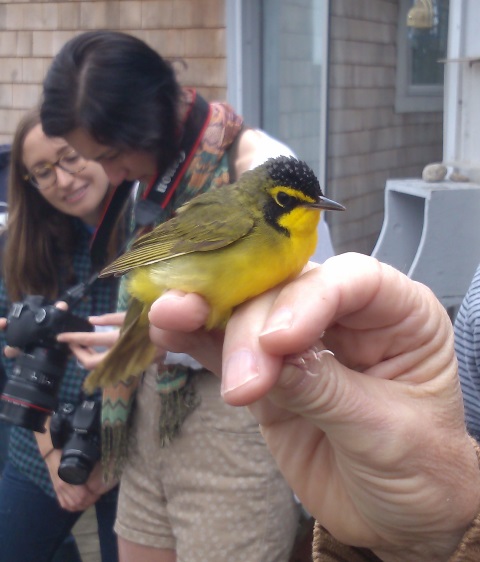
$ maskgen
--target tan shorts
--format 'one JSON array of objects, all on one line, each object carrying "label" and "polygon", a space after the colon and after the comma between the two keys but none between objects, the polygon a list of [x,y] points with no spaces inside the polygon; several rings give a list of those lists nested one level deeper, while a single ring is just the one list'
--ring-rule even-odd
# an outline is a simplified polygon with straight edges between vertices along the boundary
[{"label": "tan shorts", "polygon": [[122,476],[117,518],[115,529],[119,536],[129,541],[151,547],[176,549],[178,562],[284,562],[288,560],[297,527],[299,508],[290,489],[279,472],[261,437],[257,424],[248,410],[226,405],[221,398],[219,380],[212,375],[201,375],[197,381],[197,391],[201,397],[201,403],[183,424],[181,434],[168,446],[160,448],[158,434],[159,400],[155,390],[154,376],[147,375],[139,392],[130,447],[129,460]]}]

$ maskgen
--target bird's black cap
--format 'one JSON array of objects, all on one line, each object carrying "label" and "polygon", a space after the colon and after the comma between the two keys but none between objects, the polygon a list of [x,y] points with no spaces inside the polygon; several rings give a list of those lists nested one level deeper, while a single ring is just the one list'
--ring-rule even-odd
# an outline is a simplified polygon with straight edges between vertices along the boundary
[{"label": "bird's black cap", "polygon": [[280,157],[268,159],[265,164],[267,172],[271,179],[281,185],[290,186],[302,191],[316,200],[319,196],[323,194],[318,180],[312,169],[306,163],[291,156],[280,156]]}]

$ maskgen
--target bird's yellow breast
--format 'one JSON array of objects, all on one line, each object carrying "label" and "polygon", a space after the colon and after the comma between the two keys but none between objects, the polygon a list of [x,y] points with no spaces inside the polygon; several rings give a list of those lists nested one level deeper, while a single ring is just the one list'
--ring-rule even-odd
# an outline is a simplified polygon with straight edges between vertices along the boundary
[{"label": "bird's yellow breast", "polygon": [[224,248],[211,251],[192,253],[168,259],[149,266],[136,268],[129,274],[128,289],[133,296],[149,305],[168,289],[176,289],[200,294],[208,301],[212,309],[206,328],[223,325],[230,315],[232,308],[288,279],[297,276],[315,250],[317,235],[317,227],[320,214],[319,210],[300,207],[284,217],[279,226],[288,231],[288,235],[263,223],[256,226],[253,232]]}]

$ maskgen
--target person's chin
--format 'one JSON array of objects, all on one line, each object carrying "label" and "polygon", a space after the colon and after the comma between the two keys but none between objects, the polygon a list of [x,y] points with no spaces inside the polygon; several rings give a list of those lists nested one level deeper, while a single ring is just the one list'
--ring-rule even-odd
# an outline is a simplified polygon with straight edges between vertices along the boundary
[{"label": "person's chin", "polygon": [[138,174],[140,175],[133,176],[129,178],[128,177],[129,181],[138,181],[141,183],[149,183],[153,176],[144,174]]}]

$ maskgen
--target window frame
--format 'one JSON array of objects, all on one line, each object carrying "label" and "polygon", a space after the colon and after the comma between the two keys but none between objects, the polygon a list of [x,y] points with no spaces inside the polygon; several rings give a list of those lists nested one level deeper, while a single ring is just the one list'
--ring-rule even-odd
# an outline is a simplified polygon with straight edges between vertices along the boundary
[{"label": "window frame", "polygon": [[[261,22],[262,14],[262,0],[226,0],[227,86],[227,100],[245,120],[249,126],[261,127],[262,118],[261,95],[263,67],[260,55],[262,48]],[[318,178],[321,185],[326,186],[328,158],[327,154],[328,108],[329,83],[328,78],[330,4],[329,0],[320,0],[323,16],[322,21],[321,46],[325,62],[322,66],[322,82],[324,89],[322,96],[320,129],[319,134],[319,169]]]},{"label": "window frame", "polygon": [[443,110],[444,102],[444,85],[413,85],[411,82],[411,46],[406,33],[407,29],[406,22],[407,18],[407,14],[411,6],[411,0],[399,0],[399,15],[397,27],[397,54],[396,77],[395,100],[395,110],[397,113],[416,112],[437,112]]}]

